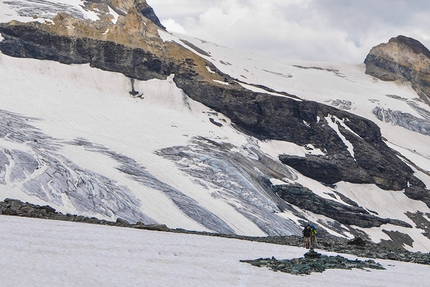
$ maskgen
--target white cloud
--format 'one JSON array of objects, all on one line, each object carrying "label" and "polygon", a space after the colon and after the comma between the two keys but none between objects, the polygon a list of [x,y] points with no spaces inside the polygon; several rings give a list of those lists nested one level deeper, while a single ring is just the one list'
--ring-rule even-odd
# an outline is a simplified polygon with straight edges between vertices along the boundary
[{"label": "white cloud", "polygon": [[173,19],[169,18],[170,19],[162,20],[161,22],[162,24],[168,31],[173,32],[184,34],[188,34],[187,33],[183,26],[178,23]]},{"label": "white cloud", "polygon": [[277,57],[292,59],[350,62],[362,62],[372,47],[400,34],[414,38],[422,42],[425,46],[430,47],[430,35],[426,28],[430,26],[430,3],[423,1],[382,0],[378,1],[369,0],[355,1],[313,0],[272,0],[268,1],[254,0],[217,0],[213,1],[169,0],[150,0],[149,4],[153,6],[158,16],[163,19],[163,23],[171,23],[172,31],[181,32],[177,29],[183,29],[187,34],[222,45]]}]

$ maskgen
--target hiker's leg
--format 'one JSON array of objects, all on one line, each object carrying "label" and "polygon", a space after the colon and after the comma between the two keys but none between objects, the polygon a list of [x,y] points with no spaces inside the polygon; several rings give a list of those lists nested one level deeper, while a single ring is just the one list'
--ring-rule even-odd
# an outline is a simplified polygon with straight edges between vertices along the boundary
[{"label": "hiker's leg", "polygon": [[310,241],[311,248],[314,249],[316,246],[316,236],[311,236]]}]

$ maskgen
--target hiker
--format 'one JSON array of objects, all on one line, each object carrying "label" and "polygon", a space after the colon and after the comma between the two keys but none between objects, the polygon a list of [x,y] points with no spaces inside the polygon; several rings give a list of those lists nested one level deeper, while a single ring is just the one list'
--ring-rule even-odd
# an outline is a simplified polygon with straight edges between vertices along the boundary
[{"label": "hiker", "polygon": [[311,229],[310,224],[306,225],[306,226],[302,232],[303,236],[305,239],[306,250],[307,249],[309,249],[310,245]]},{"label": "hiker", "polygon": [[316,246],[316,237],[317,231],[314,225],[312,224],[310,224],[310,228],[311,232],[310,237],[310,247],[312,251]]}]

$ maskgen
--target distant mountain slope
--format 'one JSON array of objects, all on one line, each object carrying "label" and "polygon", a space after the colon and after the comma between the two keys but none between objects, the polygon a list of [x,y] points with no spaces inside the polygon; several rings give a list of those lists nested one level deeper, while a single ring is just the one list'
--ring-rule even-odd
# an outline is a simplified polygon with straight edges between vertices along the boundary
[{"label": "distant mountain slope", "polygon": [[[328,232],[338,236],[367,236],[376,241],[383,239],[414,243],[406,248],[424,250],[428,240],[430,170],[429,136],[377,120],[377,107],[401,112],[400,119],[417,118],[425,122],[429,107],[417,98],[417,93],[407,85],[377,81],[365,74],[362,66],[307,63],[291,63],[235,51],[196,39],[166,32],[159,24],[145,1],[83,1],[82,5],[57,3],[49,8],[24,0],[30,11],[9,2],[0,3],[9,12],[1,16],[0,33],[2,93],[0,103],[2,121],[0,178],[4,185],[3,196],[51,204],[60,211],[150,223],[164,223],[171,227],[253,235],[277,235],[300,234],[301,225],[308,221],[318,222],[322,234]],[[14,18],[30,22],[7,21]]]}]

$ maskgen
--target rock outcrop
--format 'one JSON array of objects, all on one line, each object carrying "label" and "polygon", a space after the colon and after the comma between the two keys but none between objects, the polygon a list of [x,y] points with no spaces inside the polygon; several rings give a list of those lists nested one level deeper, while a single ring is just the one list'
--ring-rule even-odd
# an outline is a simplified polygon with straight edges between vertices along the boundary
[{"label": "rock outcrop", "polygon": [[371,214],[370,212],[359,206],[354,201],[351,205],[351,202],[343,204],[334,200],[326,199],[317,195],[307,188],[297,184],[293,185],[277,185],[272,187],[275,192],[285,201],[303,209],[308,210],[314,213],[324,215],[337,221],[342,224],[359,226],[365,228],[378,227],[384,224],[392,224],[411,228],[412,226],[408,223],[397,220],[386,218],[381,218]]},{"label": "rock outcrop", "polygon": [[42,206],[26,202],[26,203],[19,200],[6,198],[4,201],[0,201],[0,215],[5,215],[25,217],[45,219],[67,221],[114,226],[151,230],[162,231],[171,231],[165,224],[144,224],[139,222],[132,224],[123,219],[119,218],[115,221],[100,220],[94,217],[88,217],[80,215],[64,214],[55,210],[55,209],[48,205]]},{"label": "rock outcrop", "polygon": [[401,35],[390,39],[388,43],[381,44],[372,48],[365,60],[366,68],[366,73],[385,81],[395,81],[393,80],[409,81],[417,92],[421,99],[430,105],[430,51],[418,41]]}]

